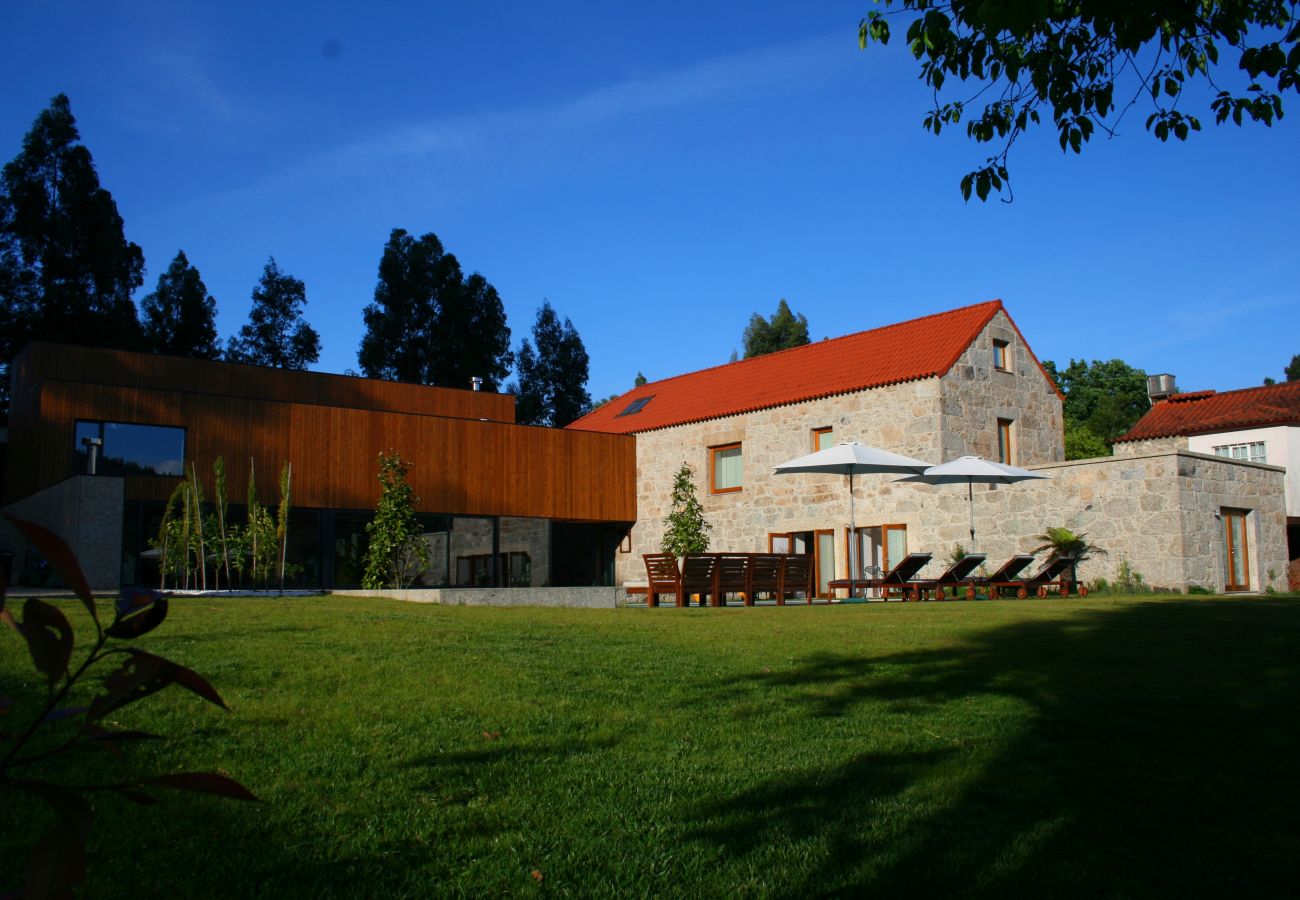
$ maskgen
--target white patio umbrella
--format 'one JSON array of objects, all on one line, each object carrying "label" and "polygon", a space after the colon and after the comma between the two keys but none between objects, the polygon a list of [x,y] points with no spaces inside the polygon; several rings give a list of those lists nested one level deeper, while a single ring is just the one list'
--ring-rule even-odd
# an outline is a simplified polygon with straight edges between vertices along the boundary
[{"label": "white patio umbrella", "polygon": [[966,484],[968,488],[968,501],[970,509],[970,535],[973,548],[975,537],[975,526],[973,502],[973,483],[1009,484],[1032,479],[1047,479],[1051,476],[973,456],[963,456],[957,459],[928,468],[924,472],[895,480],[902,482],[919,482],[937,485],[946,484]]},{"label": "white patio umbrella", "polygon": [[774,466],[775,474],[818,473],[847,475],[849,480],[849,502],[851,537],[849,543],[850,597],[853,593],[856,574],[856,528],[853,489],[854,475],[877,474],[921,473],[931,467],[926,462],[855,442],[840,442],[833,446]]}]

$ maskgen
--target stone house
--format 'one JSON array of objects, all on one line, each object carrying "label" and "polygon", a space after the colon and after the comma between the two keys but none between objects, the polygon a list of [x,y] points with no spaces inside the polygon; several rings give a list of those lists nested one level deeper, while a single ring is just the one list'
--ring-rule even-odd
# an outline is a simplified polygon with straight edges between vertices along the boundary
[{"label": "stone house", "polygon": [[[1175,395],[1154,404],[1151,410],[1114,444],[1116,455],[1131,455],[1159,449],[1176,449],[1286,468],[1284,488],[1288,551],[1293,584],[1300,581],[1300,463],[1300,381],[1279,384],[1225,392],[1209,390]],[[1226,527],[1231,529],[1237,522],[1231,517]]]},{"label": "stone house", "polygon": [[[571,424],[569,428],[636,435],[637,520],[616,561],[616,581],[626,584],[644,580],[641,554],[659,550],[674,472],[684,463],[691,465],[711,532],[711,550],[746,552],[770,550],[814,553],[820,594],[829,596],[828,581],[846,575],[851,540],[861,563],[889,568],[909,550],[933,552],[932,574],[959,545],[969,544],[967,493],[956,488],[894,483],[892,475],[855,479],[856,533],[850,536],[846,478],[826,475],[774,475],[774,465],[839,441],[857,441],[936,463],[971,453],[1050,474],[1048,481],[974,489],[977,547],[994,564],[1037,545],[1034,537],[1053,525],[1071,527],[1112,552],[1081,567],[1082,578],[1114,577],[1121,563],[1144,575],[1147,584],[1182,589],[1193,584],[1219,589],[1251,589],[1282,583],[1276,574],[1285,567],[1281,468],[1169,448],[1084,461],[1064,461],[1062,397],[1000,301],[991,301],[642,385]],[[1220,521],[1224,510],[1245,510],[1252,551],[1242,559],[1246,581],[1226,573]]]}]

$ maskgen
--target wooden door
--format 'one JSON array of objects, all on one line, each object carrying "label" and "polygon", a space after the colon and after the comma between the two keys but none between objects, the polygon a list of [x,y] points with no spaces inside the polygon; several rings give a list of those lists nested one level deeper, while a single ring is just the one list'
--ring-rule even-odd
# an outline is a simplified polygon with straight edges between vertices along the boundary
[{"label": "wooden door", "polygon": [[1225,546],[1225,591],[1250,591],[1248,543],[1246,528],[1246,519],[1247,515],[1246,511],[1224,509],[1222,513],[1222,518]]}]

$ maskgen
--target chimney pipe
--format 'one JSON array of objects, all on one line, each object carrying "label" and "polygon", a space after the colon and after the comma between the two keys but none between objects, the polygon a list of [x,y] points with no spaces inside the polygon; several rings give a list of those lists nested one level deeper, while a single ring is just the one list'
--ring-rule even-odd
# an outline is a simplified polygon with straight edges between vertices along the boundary
[{"label": "chimney pipe", "polygon": [[81,442],[86,449],[87,453],[87,474],[92,476],[97,474],[97,463],[99,451],[103,444],[102,438],[96,438],[84,437]]},{"label": "chimney pipe", "polygon": [[480,391],[483,383],[483,378],[476,376],[472,376],[470,380],[471,380],[472,391]]},{"label": "chimney pipe", "polygon": [[1172,374],[1162,373],[1147,376],[1147,387],[1149,400],[1152,405],[1177,393],[1175,378]]}]

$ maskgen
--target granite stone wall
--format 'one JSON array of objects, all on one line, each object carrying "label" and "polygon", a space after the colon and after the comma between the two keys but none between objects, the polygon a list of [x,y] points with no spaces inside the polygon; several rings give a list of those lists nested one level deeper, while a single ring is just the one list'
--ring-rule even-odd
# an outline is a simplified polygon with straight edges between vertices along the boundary
[{"label": "granite stone wall", "polygon": [[[123,478],[108,476],[73,476],[6,507],[4,513],[42,525],[63,539],[75,554],[92,589],[114,591],[120,587],[122,578],[122,526],[124,495]],[[14,553],[13,578],[20,576],[27,547],[15,529],[4,522],[0,529],[0,548]]]},{"label": "granite stone wall", "polygon": [[[835,441],[856,441],[936,463],[970,453],[995,457],[997,418],[1013,419],[1018,463],[1030,464],[1063,460],[1061,400],[1004,314],[999,313],[946,375],[637,434],[638,520],[632,531],[631,552],[617,555],[616,583],[645,581],[642,553],[658,552],[669,510],[673,476],[684,461],[691,466],[706,518],[713,525],[711,550],[751,552],[767,551],[769,534],[835,529],[836,576],[847,575],[849,506],[847,479],[837,475],[773,475],[774,465],[813,451],[812,429],[833,427]],[[896,475],[855,477],[855,523],[860,527],[906,523],[912,548],[933,549],[942,542],[945,555],[957,542],[969,543],[964,492],[890,483]],[[710,493],[710,448],[738,442],[743,447],[743,489],[733,493]],[[992,340],[1008,341],[1010,372],[993,369]]]},{"label": "granite stone wall", "polygon": [[[942,461],[947,461],[965,455],[977,455],[989,459],[998,459],[997,419],[1011,421],[1012,465],[1025,466],[1064,460],[1062,400],[1003,311],[997,314],[941,380],[942,404]],[[1007,370],[994,368],[993,341],[1006,342]]]}]

